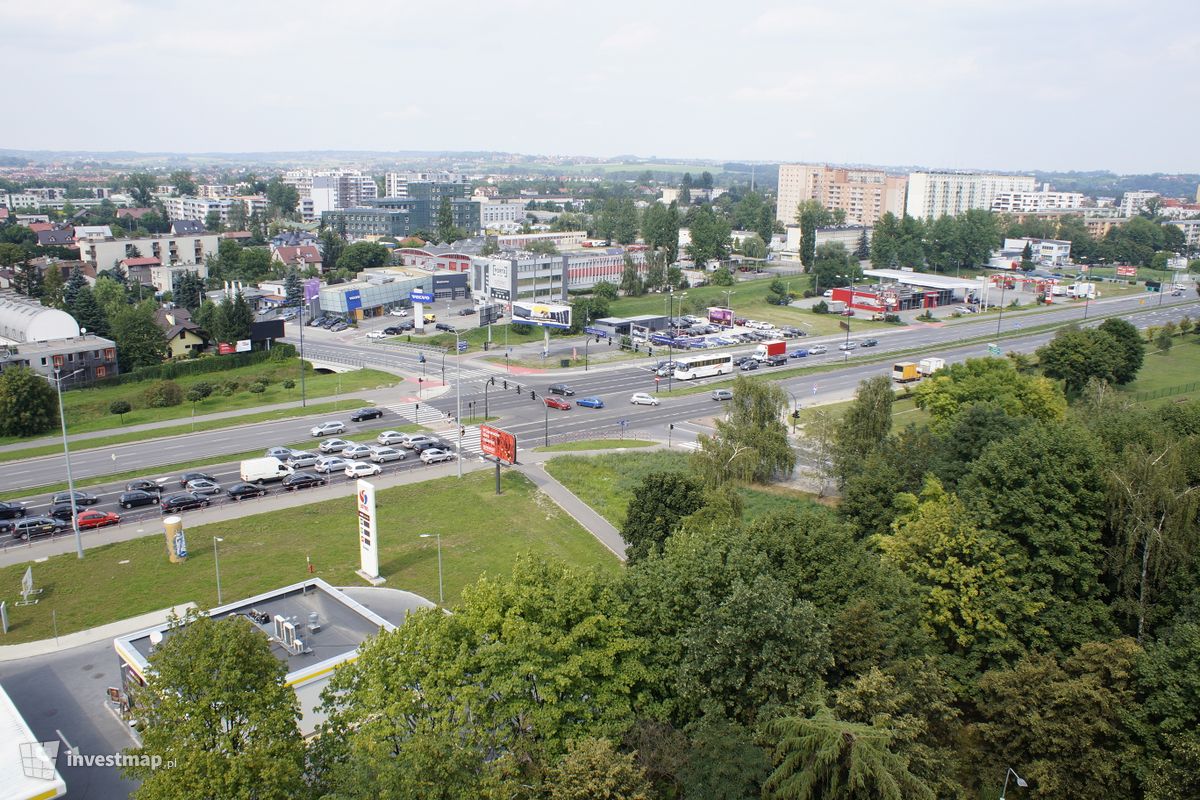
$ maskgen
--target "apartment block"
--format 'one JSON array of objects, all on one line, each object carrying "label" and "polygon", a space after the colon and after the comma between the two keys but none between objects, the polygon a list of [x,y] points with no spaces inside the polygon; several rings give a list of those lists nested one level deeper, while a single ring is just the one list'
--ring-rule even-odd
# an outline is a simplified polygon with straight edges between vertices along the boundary
[{"label": "apartment block", "polygon": [[956,216],[972,209],[991,209],[996,197],[1002,193],[1033,192],[1037,189],[1034,176],[1007,175],[988,173],[940,172],[915,172],[910,174],[908,179],[906,212],[909,216],[925,219],[934,219],[944,216]]},{"label": "apartment block", "polygon": [[95,238],[79,241],[80,259],[90,264],[98,270],[110,269],[129,258],[156,258],[162,266],[193,265],[206,263],[208,257],[217,253],[220,236],[214,232],[201,234],[175,235],[167,234],[133,238]]},{"label": "apartment block", "polygon": [[409,183],[420,182],[455,184],[465,184],[466,178],[462,174],[445,171],[406,171],[404,172],[389,172],[385,174],[385,196],[390,197],[405,197],[410,196],[407,188]]},{"label": "apartment block", "polygon": [[1123,217],[1132,217],[1141,213],[1146,207],[1147,202],[1152,199],[1160,197],[1159,192],[1149,191],[1130,191],[1123,194],[1119,207]]},{"label": "apartment block", "polygon": [[796,223],[796,207],[805,200],[816,200],[829,209],[838,209],[844,211],[848,222],[872,226],[887,212],[898,216],[903,213],[907,178],[890,175],[880,170],[836,168],[825,165],[801,164],[783,164],[779,168],[777,220],[787,225]]},{"label": "apartment block", "polygon": [[993,200],[991,208],[992,212],[1017,214],[1070,209],[1078,209],[1083,206],[1084,194],[1076,192],[1058,192],[1045,189],[1041,191],[1029,192],[1014,191],[998,193]]},{"label": "apartment block", "polygon": [[357,170],[347,169],[316,171],[309,169],[298,169],[286,171],[280,180],[296,188],[300,200],[309,199],[313,200],[313,215],[318,216],[325,211],[356,207],[378,198],[378,187],[372,177]]}]

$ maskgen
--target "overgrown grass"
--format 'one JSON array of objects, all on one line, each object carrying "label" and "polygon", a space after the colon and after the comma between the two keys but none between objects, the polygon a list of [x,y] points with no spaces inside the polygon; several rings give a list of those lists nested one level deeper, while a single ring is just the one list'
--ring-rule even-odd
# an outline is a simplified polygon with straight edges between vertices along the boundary
[{"label": "overgrown grass", "polygon": [[[1120,391],[1134,397],[1142,393],[1153,392],[1164,392],[1163,396],[1143,401],[1148,405],[1159,405],[1200,397],[1200,390],[1183,388],[1200,383],[1200,344],[1192,333],[1185,337],[1176,337],[1170,351],[1161,351],[1153,344],[1147,345],[1147,355],[1135,381],[1123,387],[1119,387]],[[1178,387],[1180,391],[1170,392]]]},{"label": "overgrown grass", "polygon": [[[10,629],[4,644],[51,638],[53,612],[59,634],[68,633],[189,601],[211,608],[216,602],[212,539],[219,535],[222,594],[225,601],[246,597],[307,578],[306,557],[311,557],[317,575],[335,585],[360,585],[356,507],[351,487],[343,498],[188,529],[189,559],[183,564],[168,564],[163,536],[156,535],[90,549],[83,561],[68,553],[33,566],[35,584],[45,590],[37,606],[12,607],[26,564],[0,568],[0,585],[8,589]],[[440,532],[447,606],[453,606],[463,588],[485,574],[506,574],[519,554],[532,553],[615,574],[620,566],[612,554],[517,471],[504,471],[501,496],[495,495],[492,474],[487,471],[382,490],[377,496],[381,572],[389,587],[409,590],[436,601],[438,597],[437,541],[418,534]]]},{"label": "overgrown grass", "polygon": [[593,439],[562,443],[534,448],[539,452],[558,452],[581,451],[609,449],[640,448],[654,446],[655,442],[645,440],[629,439]]}]

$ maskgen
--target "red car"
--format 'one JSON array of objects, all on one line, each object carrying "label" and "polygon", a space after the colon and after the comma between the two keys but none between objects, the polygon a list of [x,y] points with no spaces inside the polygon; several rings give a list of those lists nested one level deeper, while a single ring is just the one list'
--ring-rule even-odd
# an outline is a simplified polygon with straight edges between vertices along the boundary
[{"label": "red car", "polygon": [[546,406],[562,410],[569,410],[573,407],[570,402],[561,398],[553,396],[543,397]]},{"label": "red car", "polygon": [[121,518],[117,513],[94,510],[88,510],[78,514],[77,519],[78,525],[80,529],[88,529],[118,524]]}]

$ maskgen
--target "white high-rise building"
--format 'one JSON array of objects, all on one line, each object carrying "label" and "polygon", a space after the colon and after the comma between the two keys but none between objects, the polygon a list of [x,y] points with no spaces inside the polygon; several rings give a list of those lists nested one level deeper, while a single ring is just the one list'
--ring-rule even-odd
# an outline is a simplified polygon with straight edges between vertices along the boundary
[{"label": "white high-rise building", "polygon": [[1035,177],[984,173],[940,172],[914,172],[909,175],[907,191],[906,213],[910,216],[925,219],[935,219],[945,215],[956,216],[970,209],[991,209],[997,196],[1003,193],[1036,192]]},{"label": "white high-rise building", "polygon": [[[362,206],[366,200],[378,199],[378,187],[372,176],[363,173],[358,170],[344,169],[317,171],[306,169],[299,169],[286,171],[280,180],[295,187],[301,200],[314,199],[314,206],[321,206],[317,213],[319,217],[320,210],[335,210]],[[321,189],[322,199],[319,203],[314,196],[315,189]],[[331,207],[326,208],[324,203],[333,203]]]},{"label": "white high-rise building", "polygon": [[1044,188],[1042,191],[1028,192],[1016,191],[998,193],[993,200],[991,210],[998,213],[1035,213],[1045,211],[1082,208],[1084,200],[1084,194],[1076,192],[1056,192]]},{"label": "white high-rise building", "polygon": [[465,181],[465,175],[444,171],[433,171],[429,172],[415,171],[406,171],[404,172],[389,172],[385,174],[385,196],[390,197],[408,197],[407,187],[410,182],[458,183]]},{"label": "white high-rise building", "polygon": [[1130,191],[1124,193],[1120,204],[1121,214],[1124,217],[1132,217],[1142,212],[1146,207],[1147,202],[1151,199],[1160,197],[1159,192],[1149,191]]}]

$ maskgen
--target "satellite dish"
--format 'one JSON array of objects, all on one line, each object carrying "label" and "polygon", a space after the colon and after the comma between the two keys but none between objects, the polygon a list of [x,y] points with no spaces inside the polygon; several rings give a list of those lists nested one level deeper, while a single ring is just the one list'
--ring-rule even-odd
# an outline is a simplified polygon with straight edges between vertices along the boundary
[{"label": "satellite dish", "polygon": [[161,631],[156,630],[149,633],[149,638],[152,645],[156,646],[160,644],[163,640],[163,635]]}]

